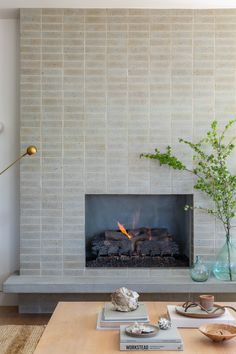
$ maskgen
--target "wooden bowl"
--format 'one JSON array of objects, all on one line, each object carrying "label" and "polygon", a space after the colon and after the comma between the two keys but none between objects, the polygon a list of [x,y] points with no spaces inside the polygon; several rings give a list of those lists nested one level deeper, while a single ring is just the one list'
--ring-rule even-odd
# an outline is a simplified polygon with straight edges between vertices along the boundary
[{"label": "wooden bowl", "polygon": [[236,325],[220,324],[214,323],[216,324],[211,324],[201,325],[203,326],[199,327],[199,331],[203,334],[208,337],[215,342],[219,342],[229,340],[235,337],[236,335]]}]

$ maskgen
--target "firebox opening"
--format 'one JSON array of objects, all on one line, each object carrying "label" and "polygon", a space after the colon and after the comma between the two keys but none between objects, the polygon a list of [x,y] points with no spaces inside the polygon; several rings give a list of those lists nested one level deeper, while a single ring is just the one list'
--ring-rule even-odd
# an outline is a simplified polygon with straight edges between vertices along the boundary
[{"label": "firebox opening", "polygon": [[86,267],[188,267],[192,264],[193,234],[193,212],[191,209],[187,211],[184,210],[185,205],[193,205],[193,195],[188,194],[174,195],[101,195],[89,194],[85,196],[85,224],[86,246]]}]

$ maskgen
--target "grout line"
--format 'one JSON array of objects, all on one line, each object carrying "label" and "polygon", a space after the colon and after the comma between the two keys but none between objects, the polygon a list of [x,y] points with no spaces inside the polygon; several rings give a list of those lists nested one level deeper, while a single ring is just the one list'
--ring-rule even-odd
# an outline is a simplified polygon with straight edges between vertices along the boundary
[{"label": "grout line", "polygon": [[[193,15],[192,24],[192,139],[194,142],[194,135],[195,137],[194,130],[194,32],[195,16],[195,12],[193,11],[192,17]],[[196,216],[196,212],[194,208],[193,211],[193,221],[191,220],[193,232],[191,243],[192,243],[191,250],[192,256],[191,254],[192,259],[192,263],[195,259],[195,234],[194,225],[195,225],[194,221]],[[194,184],[193,179],[195,177],[192,177],[192,185],[193,203],[194,206],[195,202],[195,195],[193,185]],[[193,156],[193,152],[192,155],[192,167],[194,165]]]},{"label": "grout line", "polygon": [[43,200],[42,196],[43,192],[43,183],[42,178],[43,172],[42,153],[42,120],[43,110],[42,112],[43,104],[43,97],[42,78],[42,66],[43,54],[42,56],[43,47],[42,43],[43,39],[42,37],[43,32],[42,19],[43,15],[42,12],[42,8],[41,11],[41,21],[40,25],[41,31],[41,42],[40,61],[40,69],[41,73],[40,78],[41,100],[40,121],[40,174],[41,172],[40,184],[41,190],[40,188],[41,193],[40,208],[40,269],[39,271],[41,276],[42,274],[42,226],[42,200]]},{"label": "grout line", "polygon": [[106,44],[105,51],[105,95],[106,109],[104,113],[105,113],[105,190],[107,194],[108,192],[108,69],[107,65],[108,47],[108,29],[107,12],[105,18],[106,18],[105,29],[105,46]]},{"label": "grout line", "polygon": [[[62,166],[64,166],[64,122],[65,118],[64,116],[65,110],[64,106],[65,102],[65,98],[64,79],[64,71],[65,67],[64,60],[64,11],[63,9],[62,20],[62,101],[63,99],[62,106],[62,123],[61,127],[62,131],[62,141],[61,139],[62,147]],[[62,218],[61,222],[62,230],[62,251],[61,249],[62,257],[62,263],[61,274],[63,277],[64,273],[64,167],[62,170],[62,194],[61,198],[62,202]]]},{"label": "grout line", "polygon": [[[170,144],[172,148],[173,146],[173,136],[172,131],[173,127],[172,110],[173,88],[173,81],[172,77],[173,73],[173,62],[172,58],[173,52],[173,24],[171,21],[170,26],[170,47],[169,52],[170,56],[169,61],[170,59]],[[170,170],[170,186],[171,194],[173,194],[173,172],[174,171]]]},{"label": "grout line", "polygon": [[[213,119],[216,119],[216,82],[215,83],[216,79],[215,75],[216,67],[216,30],[216,17],[214,12],[214,38],[213,43],[214,59],[213,63],[214,67],[213,66],[214,76],[214,81],[213,96]],[[214,223],[215,225],[214,229],[215,233],[214,242],[214,251],[216,257],[216,245],[217,227],[217,219],[215,218]]]},{"label": "grout line", "polygon": [[[151,128],[151,91],[150,87],[151,85],[150,81],[151,75],[151,37],[150,14],[150,10],[148,13],[149,20],[148,27],[149,41],[149,45],[148,65],[148,142],[147,151],[150,151],[150,146]],[[152,160],[148,159],[149,183],[149,193],[151,193],[151,184],[152,186],[151,179],[151,161]]]},{"label": "grout line", "polygon": [[[126,25],[127,36],[126,39],[126,46],[127,64],[127,118],[126,122],[127,140],[127,193],[129,193],[129,121],[130,117],[129,110],[129,24],[127,20]],[[128,14],[126,17],[128,18]]]},{"label": "grout line", "polygon": [[83,19],[83,165],[83,192],[84,190],[83,197],[83,209],[84,221],[83,225],[84,235],[84,254],[83,261],[85,262],[83,271],[85,271],[86,267],[86,243],[85,224],[85,206],[86,186],[85,180],[86,174],[86,120],[86,114],[85,109],[86,99],[85,101],[86,93],[86,79],[85,81],[86,75],[86,37],[85,39],[86,27],[85,20],[86,16],[85,11],[82,17]]}]

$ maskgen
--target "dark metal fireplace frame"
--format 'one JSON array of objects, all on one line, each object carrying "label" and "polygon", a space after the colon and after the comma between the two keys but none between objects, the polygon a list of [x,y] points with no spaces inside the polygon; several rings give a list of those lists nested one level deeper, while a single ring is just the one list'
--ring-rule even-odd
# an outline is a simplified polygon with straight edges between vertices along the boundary
[{"label": "dark metal fireplace frame", "polygon": [[[85,229],[86,243],[85,247],[86,261],[86,267],[104,268],[145,267],[162,267],[169,268],[188,267],[192,265],[193,259],[193,210],[184,211],[185,204],[193,205],[193,194],[152,194],[148,195],[120,194],[87,194],[85,197]],[[157,231],[160,230],[159,235],[155,234],[155,240],[151,239],[152,246],[158,248],[158,243],[165,242],[164,246],[167,250],[172,249],[176,249],[174,245],[178,244],[180,252],[175,254],[159,254],[154,252],[146,253],[132,254],[128,252],[128,248],[132,241],[119,236],[117,221],[121,222],[129,230],[150,228]],[[150,244],[145,240],[145,246],[150,248]],[[127,253],[122,251],[127,243]],[[102,252],[98,251],[101,243]],[[112,247],[113,253],[110,252],[110,246]],[[115,248],[120,250],[116,254]],[[106,255],[106,246],[109,249]],[[160,234],[161,241],[157,238]],[[168,237],[173,241],[168,242]]]}]

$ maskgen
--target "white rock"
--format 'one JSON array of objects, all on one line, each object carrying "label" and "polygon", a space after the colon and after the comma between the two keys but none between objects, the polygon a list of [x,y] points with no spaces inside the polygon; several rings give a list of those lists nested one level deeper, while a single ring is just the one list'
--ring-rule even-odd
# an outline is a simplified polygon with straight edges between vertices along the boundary
[{"label": "white rock", "polygon": [[137,334],[141,334],[150,333],[154,331],[150,326],[144,325],[145,324],[135,322],[135,323],[127,328],[130,333]]},{"label": "white rock", "polygon": [[165,318],[160,318],[158,322],[159,328],[163,330],[166,330],[170,328],[171,326],[171,322]]},{"label": "white rock", "polygon": [[124,287],[117,289],[111,296],[111,301],[116,311],[127,312],[133,311],[133,310],[137,309],[138,305],[138,301],[139,295],[137,292],[130,290]]}]

